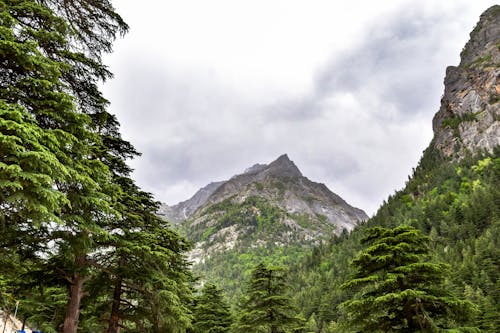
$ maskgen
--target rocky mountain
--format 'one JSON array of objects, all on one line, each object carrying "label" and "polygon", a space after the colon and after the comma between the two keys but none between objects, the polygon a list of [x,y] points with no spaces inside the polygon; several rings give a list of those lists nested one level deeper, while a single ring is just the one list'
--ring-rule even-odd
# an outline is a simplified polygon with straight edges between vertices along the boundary
[{"label": "rocky mountain", "polygon": [[368,218],[365,212],[348,204],[339,196],[332,192],[323,184],[314,182],[305,177],[287,155],[283,155],[268,164],[257,164],[226,181],[212,183],[199,190],[192,198],[171,207],[163,206],[159,213],[168,219],[175,221],[190,239],[196,243],[196,247],[191,256],[195,262],[199,262],[217,253],[233,249],[244,249],[249,247],[315,244],[345,230],[350,231],[359,223]]},{"label": "rocky mountain", "polygon": [[197,191],[194,196],[187,200],[179,203],[173,206],[169,206],[165,204],[161,204],[158,214],[168,220],[175,223],[179,223],[185,220],[191,216],[196,210],[206,203],[208,199],[214,191],[225,182],[212,182],[204,187]]},{"label": "rocky mountain", "polygon": [[[158,214],[175,222],[181,222],[190,218],[199,210],[198,216],[203,214],[202,211],[209,205],[217,203],[231,197],[235,200],[243,201],[248,196],[259,196],[275,203],[289,213],[316,215],[325,215],[329,222],[339,226],[339,233],[343,228],[350,230],[360,221],[367,219],[365,212],[348,204],[340,197],[331,191],[323,184],[315,183],[305,177],[285,153],[269,165],[263,164],[256,164],[246,170],[241,174],[237,175],[226,181],[213,182],[202,188],[191,198],[172,206],[162,204]],[[290,185],[289,189],[285,185]]]},{"label": "rocky mountain", "polygon": [[206,200],[206,204],[216,204],[231,197],[233,202],[243,202],[246,198],[254,196],[261,197],[286,211],[290,214],[305,214],[311,216],[325,216],[327,221],[331,224],[337,226],[337,232],[341,232],[343,228],[350,230],[360,221],[367,219],[367,215],[361,210],[353,207],[348,204],[340,197],[332,192],[323,184],[315,183],[304,177],[298,168],[285,154],[268,165],[257,164],[247,170],[242,174],[233,177],[229,180],[220,184]]},{"label": "rocky mountain", "polygon": [[304,177],[298,168],[285,153],[270,164],[256,164],[241,174],[237,175],[226,181],[216,182],[211,183],[199,190],[193,197],[174,206],[162,205],[158,213],[167,219],[179,223],[191,219],[191,224],[198,224],[200,219],[204,219],[209,207],[227,200],[240,204],[250,197],[259,197],[282,209],[288,214],[303,214],[313,217],[322,216],[322,220],[335,227],[338,233],[344,229],[351,230],[357,223],[368,218],[366,214],[361,209],[355,208],[346,203],[343,199],[331,191],[323,184],[315,183]]},{"label": "rocky mountain", "polygon": [[500,145],[500,87],[498,80],[500,73],[500,6],[493,6],[483,13],[479,22],[470,35],[470,40],[463,49],[459,66],[451,66],[447,68],[445,80],[445,89],[440,109],[433,119],[434,138],[434,145],[448,157],[463,157],[467,152],[486,151],[491,153],[496,146]]},{"label": "rocky mountain", "polygon": [[[342,325],[350,319],[342,313],[345,309],[337,306],[353,296],[341,286],[356,272],[349,263],[368,245],[359,241],[367,235],[366,228],[375,227],[393,228],[402,225],[413,226],[430,237],[432,251],[430,261],[447,263],[448,267],[447,279],[449,284],[442,289],[477,305],[477,312],[472,318],[463,313],[463,328],[454,322],[435,323],[448,329],[436,330],[442,332],[472,332],[495,333],[500,332],[500,264],[500,119],[499,111],[500,91],[498,80],[500,73],[500,6],[496,5],[485,11],[461,54],[460,65],[447,68],[445,87],[440,109],[433,119],[434,137],[405,186],[387,198],[374,216],[357,228],[347,236],[322,247],[315,248],[301,262],[292,268],[290,278],[295,288],[298,301],[308,320],[315,323],[310,331],[319,332],[348,332]],[[393,300],[393,294],[387,294],[387,299]]]}]

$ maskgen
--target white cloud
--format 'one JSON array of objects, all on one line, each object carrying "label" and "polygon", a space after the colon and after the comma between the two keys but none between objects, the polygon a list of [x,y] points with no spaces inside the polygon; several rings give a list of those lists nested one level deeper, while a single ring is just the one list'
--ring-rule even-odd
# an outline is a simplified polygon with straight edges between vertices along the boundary
[{"label": "white cloud", "polygon": [[310,180],[323,182],[349,202],[372,213],[387,195],[400,188],[431,138],[431,120],[439,105],[445,66],[458,63],[458,56],[480,14],[493,1],[388,1],[380,2],[355,0],[347,2],[331,1],[238,1],[232,0],[140,1],[126,0],[115,3],[131,27],[131,33],[117,44],[115,53],[107,59],[116,78],[105,85],[105,92],[112,102],[111,111],[117,114],[122,124],[122,132],[144,155],[132,163],[139,184],[162,200],[172,204],[188,198],[198,188],[212,181],[226,179],[255,163],[267,163],[286,152]]}]

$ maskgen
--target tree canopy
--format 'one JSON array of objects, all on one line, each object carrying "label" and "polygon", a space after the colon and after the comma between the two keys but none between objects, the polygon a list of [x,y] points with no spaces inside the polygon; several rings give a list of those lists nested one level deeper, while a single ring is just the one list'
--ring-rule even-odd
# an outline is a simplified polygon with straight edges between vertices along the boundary
[{"label": "tree canopy", "polygon": [[196,303],[193,312],[194,319],[192,333],[226,333],[230,332],[232,323],[233,321],[229,306],[223,297],[221,288],[209,283],[203,286],[200,296],[195,299]]},{"label": "tree canopy", "polygon": [[[99,90],[98,84],[113,76],[102,62],[102,55],[111,51],[114,39],[129,28],[108,0],[0,0],[0,225],[2,233],[0,240],[0,261],[1,295],[7,294],[28,306],[20,308],[20,315],[49,332],[73,333],[80,330],[117,332],[119,326],[132,330],[166,331],[166,327],[174,327],[178,331],[188,326],[191,276],[184,254],[189,248],[189,244],[154,214],[158,206],[151,195],[137,187],[130,177],[131,169],[126,162],[139,154],[131,144],[121,138],[118,120],[107,111],[108,102]],[[85,301],[92,294],[93,302]]]},{"label": "tree canopy", "polygon": [[448,328],[459,322],[465,322],[476,310],[472,303],[458,299],[449,292],[444,284],[448,266],[441,263],[435,263],[427,261],[430,250],[429,245],[429,238],[413,227],[403,225],[392,229],[376,227],[367,230],[362,242],[367,247],[352,261],[357,271],[342,287],[356,292],[353,298],[340,305],[346,311],[348,325],[360,332],[437,332],[438,328]]},{"label": "tree canopy", "polygon": [[299,315],[298,310],[293,303],[293,299],[289,297],[287,293],[290,287],[287,282],[286,277],[286,271],[282,268],[270,266],[266,266],[261,263],[253,269],[241,306],[240,315],[236,323],[235,328],[237,332],[256,332],[286,333],[299,331],[303,325],[303,320]]}]

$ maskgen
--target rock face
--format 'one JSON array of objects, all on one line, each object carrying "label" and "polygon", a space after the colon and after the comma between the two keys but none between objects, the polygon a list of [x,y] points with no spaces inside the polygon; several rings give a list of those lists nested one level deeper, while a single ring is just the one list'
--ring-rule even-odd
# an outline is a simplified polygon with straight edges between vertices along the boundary
[{"label": "rock face", "polygon": [[261,197],[292,214],[322,215],[327,217],[329,223],[338,226],[338,233],[344,228],[350,230],[359,222],[368,218],[365,212],[349,205],[340,197],[332,192],[323,184],[315,183],[304,177],[298,168],[285,153],[276,160],[268,165],[262,165],[258,164],[248,169],[242,174],[235,176],[219,185],[217,189],[207,198],[207,204],[215,204],[231,197],[234,202],[243,202],[246,198],[254,196]]},{"label": "rock face", "polygon": [[332,192],[323,184],[315,183],[304,177],[298,168],[285,154],[269,164],[257,164],[226,181],[209,184],[196,193],[193,197],[172,207],[164,206],[159,213],[169,219],[177,221],[190,239],[198,244],[191,258],[198,262],[197,257],[203,257],[239,246],[271,245],[276,246],[292,244],[312,244],[340,233],[345,229],[349,230],[368,217],[365,212],[348,204],[340,197]]},{"label": "rock face", "polygon": [[488,151],[492,152],[494,147],[500,145],[500,87],[498,80],[500,73],[500,6],[495,5],[483,13],[479,22],[470,35],[470,40],[463,49],[459,66],[451,66],[447,68],[445,80],[444,79],[445,89],[440,109],[433,119],[434,141],[435,147],[443,152],[446,157],[461,158],[468,152]]},{"label": "rock face", "polygon": [[165,204],[162,204],[157,214],[163,217],[168,220],[177,224],[185,220],[191,216],[198,208],[205,204],[210,196],[217,190],[219,186],[225,182],[213,182],[202,188],[191,198],[185,201],[179,203],[173,206],[169,206]]}]

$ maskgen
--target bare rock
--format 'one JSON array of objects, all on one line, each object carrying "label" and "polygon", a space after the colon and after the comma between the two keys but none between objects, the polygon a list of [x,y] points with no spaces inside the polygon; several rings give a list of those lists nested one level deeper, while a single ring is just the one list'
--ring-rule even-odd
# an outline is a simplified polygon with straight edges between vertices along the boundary
[{"label": "bare rock", "polygon": [[500,6],[496,5],[490,8],[482,14],[479,22],[471,34],[471,38],[462,51],[460,65],[456,67],[452,66],[447,68],[446,76],[444,81],[445,89],[440,109],[433,119],[434,139],[434,146],[443,152],[445,156],[456,158],[462,158],[468,151],[473,153],[483,151],[492,152],[494,148],[500,144],[500,87],[498,80],[500,73]]}]

